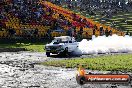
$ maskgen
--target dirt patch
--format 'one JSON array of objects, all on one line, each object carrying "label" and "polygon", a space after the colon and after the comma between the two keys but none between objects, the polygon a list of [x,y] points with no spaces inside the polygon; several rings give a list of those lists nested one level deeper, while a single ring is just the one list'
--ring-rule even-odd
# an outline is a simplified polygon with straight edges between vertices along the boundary
[{"label": "dirt patch", "polygon": [[[48,59],[52,59],[54,57],[48,58],[45,55],[45,53],[31,52],[2,52],[4,53],[0,53],[0,87],[3,88],[82,88],[80,87],[85,88],[131,88],[131,86],[129,85],[121,85],[103,84],[88,84],[81,86],[77,84],[76,80],[75,76],[76,78],[77,69],[69,69],[58,67],[47,67],[42,65],[36,64],[44,61]],[[94,73],[100,73],[102,72],[96,71],[91,71]],[[59,59],[64,59],[62,58],[56,58]]]}]

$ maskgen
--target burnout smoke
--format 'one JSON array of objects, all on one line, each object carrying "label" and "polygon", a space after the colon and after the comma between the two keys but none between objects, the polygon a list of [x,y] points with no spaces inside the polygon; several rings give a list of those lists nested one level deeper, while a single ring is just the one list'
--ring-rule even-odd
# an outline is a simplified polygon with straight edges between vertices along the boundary
[{"label": "burnout smoke", "polygon": [[104,36],[94,37],[93,35],[92,40],[89,40],[89,41],[85,39],[84,39],[80,42],[79,43],[79,47],[77,51],[76,52],[76,53],[81,54],[92,54],[107,53],[123,53],[132,52],[132,37],[130,36],[123,36],[125,37],[121,36],[113,35],[108,37]]}]

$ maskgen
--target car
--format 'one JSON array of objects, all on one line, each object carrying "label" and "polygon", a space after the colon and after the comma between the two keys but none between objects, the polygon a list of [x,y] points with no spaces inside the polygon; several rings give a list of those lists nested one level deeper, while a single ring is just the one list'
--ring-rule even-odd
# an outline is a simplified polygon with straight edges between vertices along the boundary
[{"label": "car", "polygon": [[68,56],[69,54],[70,53],[74,51],[76,51],[74,50],[78,48],[78,43],[75,39],[74,37],[66,36],[61,36],[59,37],[54,37],[54,39],[51,43],[47,44],[46,44],[45,48],[47,57],[49,57],[51,53],[54,54],[59,54],[63,55]]}]

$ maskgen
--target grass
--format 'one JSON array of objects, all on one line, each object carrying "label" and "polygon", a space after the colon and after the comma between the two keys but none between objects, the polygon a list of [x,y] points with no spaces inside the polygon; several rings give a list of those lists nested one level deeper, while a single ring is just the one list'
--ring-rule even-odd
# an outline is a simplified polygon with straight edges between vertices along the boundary
[{"label": "grass", "polygon": [[44,47],[47,43],[51,42],[52,38],[51,40],[43,39],[35,39],[31,40],[21,39],[22,40],[13,39],[9,40],[11,39],[1,39],[0,41],[3,41],[1,42],[0,43],[0,48],[24,48],[29,51],[43,52],[45,52]]},{"label": "grass", "polygon": [[0,48],[24,48],[29,51],[43,52],[46,51],[44,49],[44,45],[46,44],[42,43],[12,43],[10,44],[0,44]]},{"label": "grass", "polygon": [[87,69],[96,70],[111,71],[121,71],[119,70],[126,71],[132,71],[132,54],[121,54],[119,55],[111,55],[99,56],[92,58],[81,58],[77,59],[63,60],[50,61],[44,62],[41,64],[48,66],[53,66],[62,67],[71,68],[75,68],[80,64],[81,64]]}]

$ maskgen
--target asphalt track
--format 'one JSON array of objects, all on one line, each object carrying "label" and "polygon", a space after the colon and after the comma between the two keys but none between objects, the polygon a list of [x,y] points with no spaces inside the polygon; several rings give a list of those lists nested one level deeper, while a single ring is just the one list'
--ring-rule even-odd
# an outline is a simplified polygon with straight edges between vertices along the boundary
[{"label": "asphalt track", "polygon": [[[74,58],[78,58],[78,56],[74,56],[70,57],[67,58],[54,55],[53,55],[50,57],[46,57],[45,53],[31,52],[3,52],[1,53],[0,54],[0,88],[132,88],[131,85],[122,85],[104,84],[86,84],[82,86],[81,86],[78,84],[77,84],[75,76],[76,76],[77,71],[76,67],[75,69],[69,69],[58,67],[49,67],[38,64],[44,61],[51,60],[70,59]],[[79,57],[81,58],[88,57],[93,57],[98,55],[83,55]],[[105,72],[93,71],[95,73],[103,73]],[[104,54],[99,54],[102,55]]]}]

